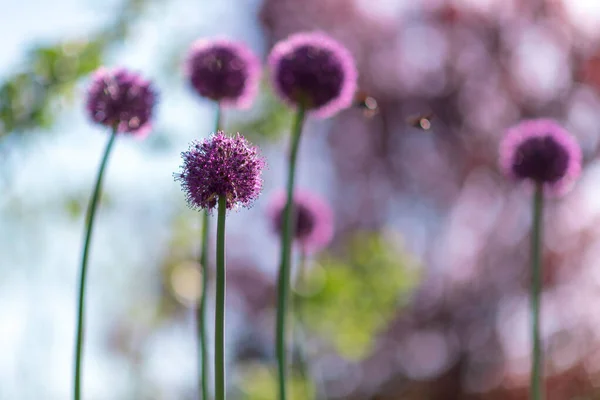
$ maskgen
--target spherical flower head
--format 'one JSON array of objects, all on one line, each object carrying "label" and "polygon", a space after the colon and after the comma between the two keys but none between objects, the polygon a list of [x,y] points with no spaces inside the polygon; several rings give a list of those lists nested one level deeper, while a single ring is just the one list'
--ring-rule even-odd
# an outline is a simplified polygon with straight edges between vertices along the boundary
[{"label": "spherical flower head", "polygon": [[182,153],[183,163],[181,172],[175,175],[176,180],[180,181],[189,205],[193,208],[199,208],[211,210],[216,206],[218,198],[222,196],[226,197],[226,209],[232,209],[237,206],[249,206],[259,195],[262,189],[262,181],[261,174],[266,162],[260,154],[257,147],[253,146],[239,133],[232,137],[220,131],[201,142],[193,142],[188,151]]},{"label": "spherical flower head", "polygon": [[555,121],[547,119],[538,119],[525,121],[509,129],[500,146],[500,165],[506,175],[517,180],[527,180],[544,185],[545,189],[556,194],[562,194],[568,190],[580,174],[582,157],[581,150],[575,139]]},{"label": "spherical flower head", "polygon": [[101,67],[92,74],[92,81],[88,91],[86,108],[92,120],[97,123],[116,129],[120,133],[129,133],[139,136],[144,136],[149,132],[151,125],[151,119],[157,96],[149,81],[144,79],[138,74],[123,68],[108,69]]},{"label": "spherical flower head", "polygon": [[273,85],[280,97],[292,106],[302,106],[311,111],[315,116],[325,118],[333,115],[343,109],[351,106],[357,85],[357,71],[354,60],[350,52],[342,45],[327,35],[320,33],[298,33],[291,36],[275,45],[270,54],[268,59]]},{"label": "spherical flower head", "polygon": [[224,39],[207,40],[201,39],[193,43],[189,50],[187,58],[184,66],[185,72],[192,86],[199,95],[218,102],[224,107],[247,108],[251,105],[258,92],[261,68],[259,59],[244,44]]},{"label": "spherical flower head", "polygon": [[[300,189],[296,189],[293,198],[295,215],[295,219],[294,223],[295,229],[294,235],[295,243],[301,247],[303,251],[312,252],[318,251],[326,247],[330,243],[333,236],[333,214],[331,209],[327,202],[318,195],[312,192]],[[283,227],[283,218],[285,207],[287,200],[287,195],[285,191],[281,190],[274,193],[271,198],[268,207],[268,215],[271,222],[273,231],[281,235]]]}]

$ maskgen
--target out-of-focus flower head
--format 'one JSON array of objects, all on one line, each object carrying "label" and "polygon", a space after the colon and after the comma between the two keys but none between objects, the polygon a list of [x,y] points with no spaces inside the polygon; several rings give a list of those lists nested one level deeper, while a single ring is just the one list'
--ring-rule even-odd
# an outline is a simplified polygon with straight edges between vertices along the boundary
[{"label": "out-of-focus flower head", "polygon": [[[294,237],[296,244],[300,246],[303,251],[312,252],[318,251],[326,247],[330,242],[333,236],[333,214],[331,209],[327,202],[317,194],[306,190],[296,189],[294,193],[295,227]],[[287,200],[287,196],[285,190],[279,190],[274,193],[271,198],[268,207],[268,215],[271,221],[273,231],[280,235],[283,227],[283,216],[285,207]]]},{"label": "out-of-focus flower head", "polygon": [[180,173],[175,174],[176,180],[180,181],[190,207],[210,210],[215,207],[220,196],[225,196],[227,200],[226,207],[231,209],[239,205],[248,207],[259,195],[262,189],[262,171],[265,165],[265,160],[259,153],[258,148],[252,145],[239,133],[231,137],[220,131],[201,142],[193,142],[188,150],[182,153],[183,163]]},{"label": "out-of-focus flower head", "polygon": [[86,108],[92,120],[97,123],[116,129],[120,133],[129,133],[139,136],[144,136],[150,131],[152,115],[157,95],[150,82],[144,79],[138,74],[123,68],[108,69],[102,66],[92,74],[92,81],[88,91]]},{"label": "out-of-focus flower head", "polygon": [[292,106],[302,106],[311,111],[316,116],[325,118],[333,115],[339,111],[352,105],[353,97],[356,91],[358,75],[354,60],[350,52],[342,45],[327,35],[320,33],[297,33],[278,43],[273,47],[268,59],[272,82],[277,92],[283,100]]},{"label": "out-of-focus flower head", "polygon": [[191,45],[184,67],[187,76],[192,86],[199,95],[217,101],[222,107],[249,108],[258,92],[261,69],[259,60],[245,44],[224,39],[199,39]]},{"label": "out-of-focus flower head", "polygon": [[555,121],[548,119],[536,119],[524,121],[509,129],[500,146],[500,165],[507,176],[519,180],[527,180],[542,184],[553,193],[561,194],[570,188],[580,174],[582,156],[580,147],[574,138]]}]

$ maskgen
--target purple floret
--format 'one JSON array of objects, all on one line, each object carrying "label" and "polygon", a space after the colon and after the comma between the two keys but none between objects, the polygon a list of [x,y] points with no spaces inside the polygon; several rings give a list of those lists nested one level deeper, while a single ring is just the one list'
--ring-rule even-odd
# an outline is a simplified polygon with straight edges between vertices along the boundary
[{"label": "purple floret", "polygon": [[[307,190],[296,189],[294,195],[295,215],[296,213],[294,238],[297,245],[301,247],[302,251],[311,252],[315,252],[324,248],[330,243],[333,236],[333,214],[331,209],[327,202],[318,195]],[[287,199],[285,191],[281,190],[274,193],[271,198],[268,208],[268,215],[271,221],[273,231],[280,235],[283,227],[283,214]]]},{"label": "purple floret", "polygon": [[95,122],[112,128],[116,126],[117,132],[134,134],[139,137],[149,133],[152,115],[157,96],[150,82],[144,79],[139,75],[123,68],[109,69],[101,67],[93,73],[91,84],[89,88],[86,107],[91,119]]},{"label": "purple floret", "polygon": [[539,183],[555,192],[561,193],[568,189],[580,174],[582,156],[580,147],[572,136],[555,121],[548,119],[537,119],[525,121],[509,129],[501,144],[500,151],[500,164],[506,175],[517,180],[529,180],[535,183]]},{"label": "purple floret", "polygon": [[225,107],[247,108],[251,105],[258,91],[261,69],[259,60],[244,44],[223,39],[208,40],[200,39],[191,45],[185,64],[185,72],[192,86],[199,95],[216,101]]},{"label": "purple floret", "polygon": [[231,137],[220,131],[203,141],[192,143],[188,151],[182,153],[183,163],[181,172],[175,175],[176,180],[180,181],[190,207],[210,210],[215,207],[220,196],[225,196],[227,200],[227,210],[239,206],[249,207],[253,201],[257,199],[262,189],[262,183],[261,174],[266,162],[260,154],[257,147],[253,146],[239,133],[235,136]]},{"label": "purple floret", "polygon": [[270,68],[272,82],[277,92],[283,100],[292,106],[297,106],[301,105],[312,112],[315,116],[325,118],[333,115],[343,109],[351,106],[357,85],[357,72],[354,60],[350,52],[342,45],[327,35],[320,33],[298,33],[291,36],[275,45],[269,56],[268,63]]}]

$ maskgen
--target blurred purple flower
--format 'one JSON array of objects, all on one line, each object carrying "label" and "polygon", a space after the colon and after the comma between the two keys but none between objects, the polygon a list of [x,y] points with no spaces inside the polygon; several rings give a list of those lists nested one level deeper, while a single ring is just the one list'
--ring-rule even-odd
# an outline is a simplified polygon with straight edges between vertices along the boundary
[{"label": "blurred purple flower", "polygon": [[244,44],[222,39],[207,40],[199,39],[191,45],[185,64],[185,73],[193,87],[199,95],[216,101],[225,107],[249,108],[252,103],[258,91],[261,69],[260,61]]},{"label": "blurred purple flower", "polygon": [[581,173],[581,150],[575,139],[555,121],[548,119],[537,119],[525,121],[509,129],[500,146],[500,164],[506,175],[517,180],[530,180],[537,183],[541,183],[553,192],[561,194],[568,190]]},{"label": "blurred purple flower", "polygon": [[351,53],[337,41],[322,33],[299,33],[290,36],[286,39],[277,43],[272,50],[268,59],[273,85],[283,100],[293,106],[302,105],[313,112],[315,116],[326,118],[351,105],[356,90],[358,73]]},{"label": "blurred purple flower", "polygon": [[253,146],[239,133],[232,138],[221,131],[202,141],[192,143],[188,151],[182,153],[183,161],[181,173],[175,174],[176,180],[180,181],[190,207],[210,210],[216,207],[218,196],[227,196],[227,209],[231,209],[238,205],[249,206],[259,195],[262,189],[262,181],[261,176],[265,163],[264,158],[260,155],[257,147]]},{"label": "blurred purple flower", "polygon": [[124,68],[109,69],[102,67],[93,72],[92,79],[88,92],[86,108],[94,122],[108,126],[117,128],[117,132],[124,133],[129,133],[142,137],[148,134],[151,126],[150,122],[157,95],[150,83],[139,75]]},{"label": "blurred purple flower", "polygon": [[[329,244],[333,236],[333,214],[331,208],[325,200],[315,193],[299,189],[294,192],[294,201],[296,218],[295,223],[295,231],[294,238],[296,242],[304,251],[311,252],[319,251]],[[282,230],[284,208],[285,208],[287,197],[285,190],[279,190],[272,195],[268,208],[268,215],[271,221],[273,230],[280,235]]]}]

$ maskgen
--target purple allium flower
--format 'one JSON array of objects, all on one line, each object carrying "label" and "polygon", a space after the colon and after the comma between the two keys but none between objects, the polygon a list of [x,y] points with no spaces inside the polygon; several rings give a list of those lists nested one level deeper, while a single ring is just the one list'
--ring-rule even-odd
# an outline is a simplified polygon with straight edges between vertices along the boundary
[{"label": "purple allium flower", "polygon": [[144,136],[150,131],[152,114],[157,95],[150,83],[139,75],[124,68],[109,69],[101,67],[92,74],[92,80],[88,93],[86,109],[94,122],[111,127],[117,126],[117,132],[134,134],[138,136]]},{"label": "purple allium flower", "polygon": [[[305,251],[312,252],[317,251],[327,246],[330,242],[333,236],[333,213],[327,202],[315,193],[300,189],[296,189],[293,197],[296,217],[294,238],[297,244]],[[268,208],[268,215],[271,221],[273,230],[280,235],[283,227],[283,216],[285,207],[287,200],[287,194],[283,189],[274,193],[271,198]]]},{"label": "purple allium flower", "polygon": [[350,52],[338,42],[323,33],[297,33],[276,44],[269,55],[268,62],[274,87],[280,96],[288,103],[293,106],[302,105],[312,111],[314,115],[323,118],[331,116],[343,109],[351,106],[357,85],[357,72],[354,60]]},{"label": "purple allium flower", "polygon": [[239,133],[234,137],[227,136],[224,132],[220,131],[201,142],[193,142],[188,151],[182,153],[183,163],[181,173],[175,174],[176,180],[180,181],[189,204],[193,208],[201,208],[209,210],[215,208],[219,196],[227,196],[227,209],[232,209],[237,205],[248,206],[258,197],[262,189],[261,173],[265,165],[265,159],[260,155],[257,147],[253,146]]},{"label": "purple allium flower", "polygon": [[536,183],[542,183],[548,189],[556,193],[564,193],[578,177],[581,171],[581,161],[582,157],[581,150],[575,139],[555,121],[548,119],[538,119],[525,121],[509,129],[500,146],[500,165],[506,175],[518,180],[530,180]]},{"label": "purple allium flower", "polygon": [[212,40],[200,39],[193,43],[188,53],[184,68],[187,76],[191,84],[198,94],[218,102],[225,107],[246,108],[250,106],[258,91],[261,69],[259,60],[244,44],[223,39],[216,39]]}]

